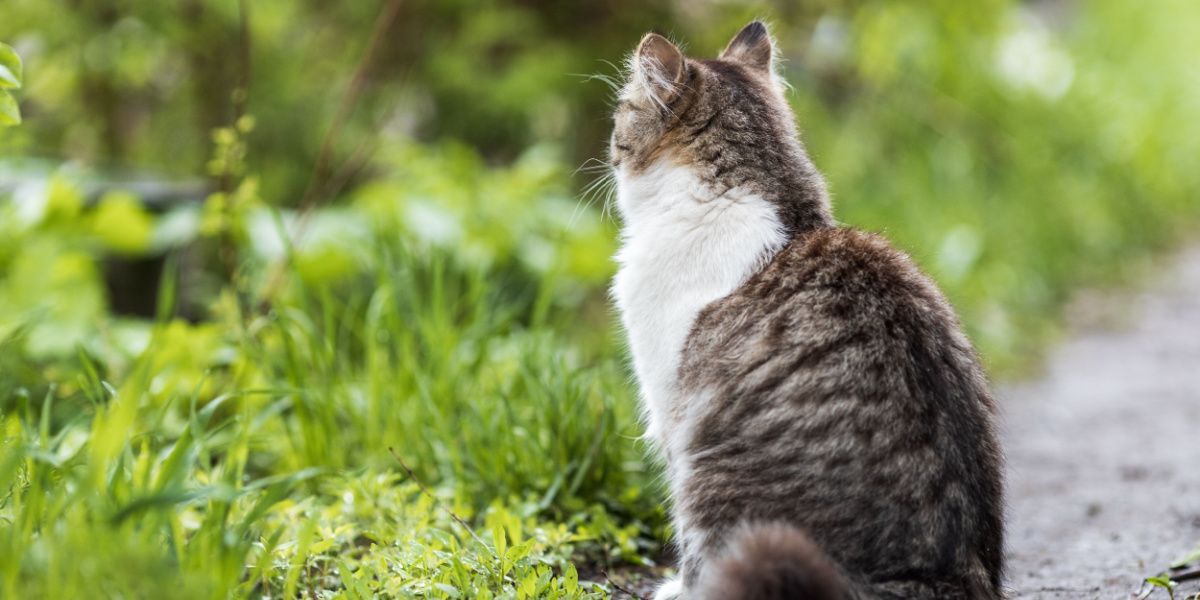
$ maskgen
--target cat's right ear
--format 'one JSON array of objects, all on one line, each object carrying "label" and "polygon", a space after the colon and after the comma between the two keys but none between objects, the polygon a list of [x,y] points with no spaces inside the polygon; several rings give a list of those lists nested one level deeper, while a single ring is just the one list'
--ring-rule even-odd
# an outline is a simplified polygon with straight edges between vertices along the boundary
[{"label": "cat's right ear", "polygon": [[646,94],[653,103],[664,109],[682,93],[686,69],[684,56],[676,46],[664,37],[655,33],[650,33],[644,36],[632,58],[632,81],[638,92]]},{"label": "cat's right ear", "polygon": [[720,58],[734,60],[755,68],[766,71],[771,70],[772,60],[775,53],[774,43],[765,24],[761,21],[755,20],[744,27],[730,42],[722,53]]}]

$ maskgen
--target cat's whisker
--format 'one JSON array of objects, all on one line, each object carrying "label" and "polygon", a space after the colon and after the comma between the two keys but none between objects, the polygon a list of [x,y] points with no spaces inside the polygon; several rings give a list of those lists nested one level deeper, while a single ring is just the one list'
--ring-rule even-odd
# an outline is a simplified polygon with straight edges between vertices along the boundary
[{"label": "cat's whisker", "polygon": [[571,175],[574,176],[580,173],[585,173],[596,170],[608,168],[608,163],[598,158],[593,157],[585,160]]},{"label": "cat's whisker", "polygon": [[582,191],[583,197],[586,198],[602,186],[604,185],[606,178],[602,176],[596,178],[587,184]]},{"label": "cat's whisker", "polygon": [[606,59],[599,59],[598,63],[599,62],[603,63],[612,69],[619,74],[624,73],[623,68],[618,65]]},{"label": "cat's whisker", "polygon": [[612,76],[600,73],[585,74],[577,73],[572,73],[571,76],[580,78],[583,83],[598,81],[602,83],[612,91],[618,91],[622,84],[619,80]]},{"label": "cat's whisker", "polygon": [[607,184],[606,190],[603,199],[603,203],[601,211],[601,222],[603,223],[607,219],[611,220],[612,206],[616,199],[616,190],[618,182],[614,173]]},{"label": "cat's whisker", "polygon": [[[614,189],[615,183],[614,175],[608,165],[604,164],[603,172],[589,183],[581,190],[580,195],[569,221],[569,227],[573,228],[581,211],[589,209],[597,200],[604,199]],[[607,200],[603,200],[606,205]]]}]

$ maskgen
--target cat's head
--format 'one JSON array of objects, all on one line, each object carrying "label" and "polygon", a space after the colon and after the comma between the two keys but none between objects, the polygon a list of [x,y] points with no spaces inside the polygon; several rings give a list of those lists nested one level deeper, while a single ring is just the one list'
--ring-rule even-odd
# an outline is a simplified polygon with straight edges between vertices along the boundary
[{"label": "cat's head", "polygon": [[[797,137],[793,114],[784,97],[785,86],[776,71],[777,49],[764,23],[755,20],[743,28],[716,59],[696,59],[685,56],[675,44],[655,32],[645,35],[629,59],[627,79],[619,94],[610,144],[610,162],[619,181],[650,178],[673,169],[684,169],[710,193],[718,195],[732,189],[761,196],[778,206],[782,223],[793,231],[829,221],[824,181],[813,167]],[[619,198],[622,204],[639,200]]]}]

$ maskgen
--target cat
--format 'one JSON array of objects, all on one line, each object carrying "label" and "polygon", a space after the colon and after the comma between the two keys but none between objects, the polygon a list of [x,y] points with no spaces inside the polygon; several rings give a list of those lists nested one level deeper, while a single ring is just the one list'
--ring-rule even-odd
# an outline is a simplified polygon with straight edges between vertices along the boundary
[{"label": "cat", "polygon": [[995,410],[978,357],[941,292],[907,257],[878,236],[835,225],[825,182],[799,140],[783,82],[772,65],[778,53],[764,23],[754,21],[740,31],[716,60],[691,59],[660,34],[646,34],[631,58],[627,80],[619,93],[609,151],[623,230],[612,291],[628,340],[649,439],[664,459],[680,560],[679,576],[661,585],[654,598],[714,600],[923,598],[1003,599],[1002,461],[993,423]]}]

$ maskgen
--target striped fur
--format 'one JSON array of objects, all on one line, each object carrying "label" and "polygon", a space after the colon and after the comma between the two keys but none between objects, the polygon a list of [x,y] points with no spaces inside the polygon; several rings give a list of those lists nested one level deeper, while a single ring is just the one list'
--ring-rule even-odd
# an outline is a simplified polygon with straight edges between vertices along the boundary
[{"label": "striped fur", "polygon": [[614,293],[628,334],[652,436],[666,460],[682,563],[680,579],[666,584],[657,598],[937,598],[1002,599],[1001,457],[992,424],[994,408],[977,358],[944,297],[911,260],[880,237],[834,226],[824,182],[805,153],[773,69],[774,48],[765,28],[756,21],[742,31],[717,60],[689,60],[661,36],[647,35],[631,63],[634,70],[615,115],[612,152],[624,232]]}]

